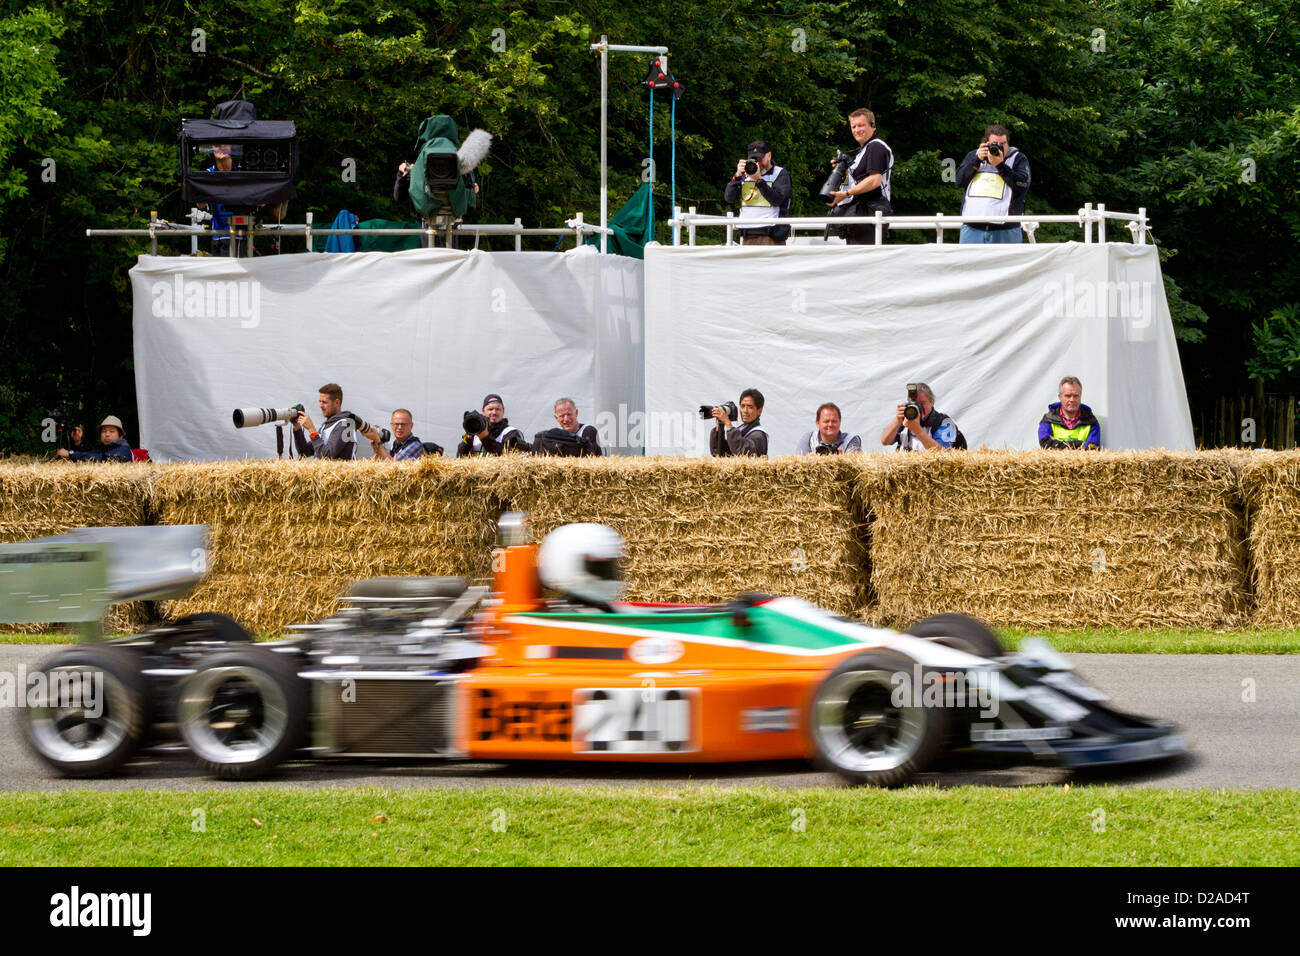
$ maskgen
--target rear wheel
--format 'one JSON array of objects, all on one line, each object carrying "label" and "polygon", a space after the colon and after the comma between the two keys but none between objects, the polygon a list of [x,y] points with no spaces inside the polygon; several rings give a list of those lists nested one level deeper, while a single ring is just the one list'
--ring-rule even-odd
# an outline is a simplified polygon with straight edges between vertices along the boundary
[{"label": "rear wheel", "polygon": [[935,643],[987,658],[997,658],[1006,653],[997,634],[976,618],[956,613],[945,613],[929,617],[909,627],[905,633],[914,637],[931,640]]},{"label": "rear wheel", "polygon": [[914,676],[914,662],[902,655],[886,651],[872,651],[849,658],[832,671],[813,696],[809,721],[819,765],[856,783],[878,786],[898,786],[928,767],[942,750],[951,713],[941,706],[922,706],[922,688],[910,686]]},{"label": "rear wheel", "polygon": [[22,730],[29,745],[44,762],[63,775],[74,777],[96,777],[114,772],[134,754],[148,726],[148,703],[139,656],[117,646],[88,646],[69,649],[51,658],[40,670],[43,680],[29,674],[28,685],[37,695],[22,712]]},{"label": "rear wheel", "polygon": [[181,685],[177,707],[177,720],[182,737],[203,769],[223,779],[253,779],[267,773],[296,750],[305,739],[308,711],[308,696],[304,681],[298,675],[294,662],[267,649],[253,647],[216,654]]}]

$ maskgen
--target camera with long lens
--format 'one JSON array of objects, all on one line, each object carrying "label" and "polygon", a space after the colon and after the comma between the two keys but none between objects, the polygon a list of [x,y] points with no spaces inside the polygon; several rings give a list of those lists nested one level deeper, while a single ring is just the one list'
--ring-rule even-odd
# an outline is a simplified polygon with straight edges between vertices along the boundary
[{"label": "camera with long lens", "polygon": [[752,159],[746,159],[744,166],[744,170],[747,175],[754,175],[758,170],[758,164],[756,160]]},{"label": "camera with long lens", "polygon": [[[348,417],[353,422],[356,432],[363,434],[369,430],[372,426],[359,416],[354,413],[349,413]],[[386,443],[392,440],[392,433],[386,428],[375,426],[377,432],[381,443]]]},{"label": "camera with long lens", "polygon": [[997,141],[990,141],[987,145],[988,153],[992,156],[1000,156],[1003,152],[1003,145]]},{"label": "camera with long lens", "polygon": [[296,404],[285,408],[240,408],[233,411],[233,423],[236,428],[248,428],[270,423],[283,422],[291,423],[296,420],[299,414],[305,410],[303,405]]},{"label": "camera with long lens", "polygon": [[914,384],[907,384],[907,402],[904,409],[904,415],[905,419],[911,421],[920,418],[921,414],[921,409],[918,400],[918,387]]},{"label": "camera with long lens", "polygon": [[843,151],[838,151],[833,161],[835,165],[830,175],[821,189],[819,194],[825,201],[833,198],[832,194],[840,189],[844,182],[855,154]]},{"label": "camera with long lens", "polygon": [[471,410],[464,412],[462,424],[464,432],[467,436],[471,436],[478,435],[488,428],[489,423],[485,415],[478,411]]},{"label": "camera with long lens", "polygon": [[713,418],[713,408],[720,407],[725,411],[730,421],[734,422],[738,420],[739,416],[738,409],[735,403],[731,402],[726,402],[713,405],[699,405],[699,415],[702,420],[707,420]]},{"label": "camera with long lens", "polygon": [[817,455],[830,455],[837,454],[839,450],[837,445],[832,443],[820,442],[814,450]]}]

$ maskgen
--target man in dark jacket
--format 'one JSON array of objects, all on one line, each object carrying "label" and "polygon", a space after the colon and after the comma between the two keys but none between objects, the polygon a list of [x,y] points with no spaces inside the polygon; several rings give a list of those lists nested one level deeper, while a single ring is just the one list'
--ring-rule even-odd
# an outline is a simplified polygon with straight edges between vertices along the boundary
[{"label": "man in dark jacket", "polygon": [[486,428],[474,435],[464,435],[457,449],[456,457],[466,457],[474,455],[501,455],[505,452],[514,449],[524,452],[530,451],[530,447],[519,429],[509,425],[508,419],[504,417],[504,403],[497,393],[489,393],[484,399],[481,406],[482,413],[488,424]]},{"label": "man in dark jacket", "polygon": [[712,415],[718,424],[710,435],[710,453],[716,457],[739,456],[768,457],[768,436],[760,421],[765,399],[757,388],[750,388],[742,392],[737,406],[741,422],[739,426],[730,421],[727,411],[720,406],[713,408]]},{"label": "man in dark jacket", "polygon": [[102,448],[85,452],[60,448],[57,452],[58,457],[74,461],[110,461],[131,462],[135,459],[131,448],[124,438],[124,427],[120,419],[115,416],[109,415],[101,423],[99,431]]},{"label": "man in dark jacket", "polygon": [[[724,189],[724,201],[730,204],[741,203],[740,219],[749,221],[775,218],[788,216],[792,193],[791,177],[787,170],[773,164],[770,147],[762,140],[750,143],[746,158],[738,161],[735,174]],[[743,245],[784,245],[791,231],[787,224],[767,227],[736,227]],[[745,171],[748,163],[754,163],[753,173]]]},{"label": "man in dark jacket", "polygon": [[[300,413],[293,427],[294,442],[300,456],[304,458],[313,457],[350,460],[355,458],[356,440],[355,416],[350,412],[341,410],[342,392],[340,385],[329,383],[320,388],[318,402],[322,415],[326,416],[318,432],[311,418],[305,410]],[[373,440],[378,437],[373,427],[366,435]]]},{"label": "man in dark jacket", "polygon": [[1101,450],[1100,425],[1089,406],[1081,403],[1081,381],[1075,376],[1065,376],[1060,383],[1057,402],[1050,404],[1047,412],[1040,421],[1038,435],[1040,447],[1056,449],[1069,448],[1091,450]]}]

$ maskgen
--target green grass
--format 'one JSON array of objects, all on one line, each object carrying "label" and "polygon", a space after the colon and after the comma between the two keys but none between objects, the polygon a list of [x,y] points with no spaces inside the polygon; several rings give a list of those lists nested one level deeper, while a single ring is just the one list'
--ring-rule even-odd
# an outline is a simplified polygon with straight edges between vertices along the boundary
[{"label": "green grass", "polygon": [[[1192,654],[1223,653],[1300,654],[1300,629],[1186,630],[1130,630],[1105,628],[1092,630],[1053,631],[1006,629],[1001,632],[1007,645],[1015,647],[1024,637],[1045,636],[1055,648],[1069,652]],[[30,634],[0,633],[0,644],[41,644],[68,643],[76,640],[72,634]]]},{"label": "green grass", "polygon": [[0,794],[0,866],[37,865],[816,865],[1074,865],[1201,866],[1296,865],[1300,858],[1300,794],[1292,791],[1174,791],[1075,785],[1016,789],[957,788],[904,790],[657,787],[296,790],[69,792]]}]

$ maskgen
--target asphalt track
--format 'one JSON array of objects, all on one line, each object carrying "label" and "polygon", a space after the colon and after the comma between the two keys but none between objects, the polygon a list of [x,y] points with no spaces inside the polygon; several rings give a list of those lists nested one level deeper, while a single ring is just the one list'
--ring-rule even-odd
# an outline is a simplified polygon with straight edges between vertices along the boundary
[{"label": "asphalt track", "polygon": [[[1164,763],[1081,775],[1050,767],[971,769],[956,766],[923,775],[917,782],[947,787],[971,784],[1000,787],[1092,782],[1180,789],[1229,789],[1300,788],[1300,655],[1186,655],[1070,654],[1079,674],[1109,695],[1117,706],[1141,714],[1177,722],[1190,742],[1192,755]],[[367,761],[304,761],[285,764],[271,779],[254,783],[232,783],[212,780],[190,764],[185,753],[145,754],[110,780],[69,780],[57,777],[28,751],[21,737],[16,713],[0,714],[0,791],[49,791],[71,789],[118,791],[141,789],[189,790],[264,787],[382,786],[396,788],[515,786],[553,783],[569,786],[707,785],[738,786],[761,784],[782,787],[839,786],[843,781],[800,762],[694,765],[605,765],[541,762],[512,764]],[[59,649],[52,645],[0,645],[0,670],[15,674],[21,664],[30,669]]]}]

